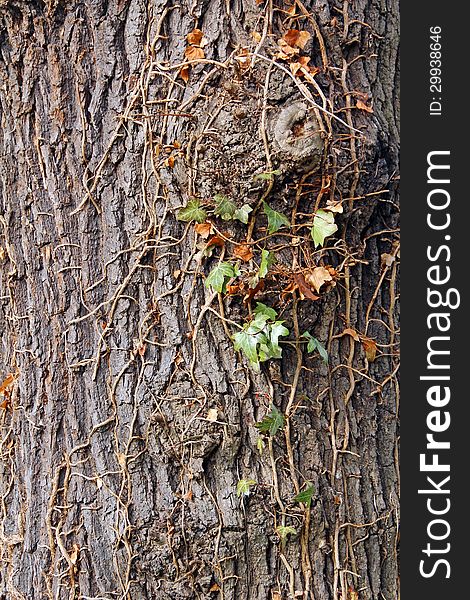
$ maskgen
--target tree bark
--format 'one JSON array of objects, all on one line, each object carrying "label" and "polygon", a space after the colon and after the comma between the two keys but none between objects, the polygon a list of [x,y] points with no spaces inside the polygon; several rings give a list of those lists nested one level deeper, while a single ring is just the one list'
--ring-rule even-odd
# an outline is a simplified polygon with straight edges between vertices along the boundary
[{"label": "tree bark", "polygon": [[[176,3],[160,0],[0,0],[0,326],[1,437],[0,452],[0,597],[4,599],[234,599],[390,600],[398,598],[397,569],[398,465],[397,311],[398,3],[394,0],[307,0],[303,3],[204,0]],[[282,358],[266,360],[257,374],[230,338],[249,320],[257,301],[274,308],[290,333],[282,339]],[[219,294],[203,282],[220,259],[235,265],[234,250],[247,241],[254,254],[231,284],[244,285],[258,270],[262,248],[274,252],[277,258],[253,300],[234,293]],[[309,233],[315,213],[338,201],[344,212],[331,212],[339,229],[316,247]],[[208,207],[213,228],[207,240],[177,214],[194,197]],[[216,193],[253,209],[247,224],[222,219],[209,211]],[[291,28],[310,33],[310,40],[284,59],[278,42]],[[291,225],[269,235],[262,201],[287,217]],[[262,435],[256,426],[274,406],[285,416],[280,430]],[[330,267],[334,280],[306,291],[305,276],[318,266]],[[328,365],[306,347],[305,330],[327,347]],[[202,49],[188,54],[186,37],[195,27],[203,31]],[[309,57],[314,71],[292,72],[298,56]],[[252,481],[248,494],[236,495],[239,480]],[[294,497],[313,486],[311,505]],[[185,55],[196,59],[180,72]]]}]

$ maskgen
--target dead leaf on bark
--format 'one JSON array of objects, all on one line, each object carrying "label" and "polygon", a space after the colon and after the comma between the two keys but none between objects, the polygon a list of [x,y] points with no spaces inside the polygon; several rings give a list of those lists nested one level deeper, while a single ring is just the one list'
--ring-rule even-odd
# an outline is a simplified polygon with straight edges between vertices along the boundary
[{"label": "dead leaf on bark", "polygon": [[339,201],[334,201],[328,200],[324,210],[329,211],[335,213],[343,213],[343,206],[341,202]]},{"label": "dead leaf on bark", "polygon": [[332,281],[333,278],[328,269],[322,266],[320,266],[313,269],[312,271],[305,275],[305,279],[308,284],[318,293],[320,292],[320,288],[326,283]]},{"label": "dead leaf on bark", "polygon": [[248,289],[243,299],[243,300],[245,304],[251,302],[258,292],[262,291],[265,287],[265,283],[264,279],[261,279],[255,287],[253,288],[248,287]]},{"label": "dead leaf on bark", "polygon": [[309,32],[300,30],[290,29],[286,33],[282,38],[288,45],[292,47],[296,46],[303,49],[310,39],[311,35]]},{"label": "dead leaf on bark", "polygon": [[186,59],[191,61],[193,60],[197,60],[204,59],[205,55],[203,49],[199,47],[195,46],[188,46],[185,50],[184,55]]},{"label": "dead leaf on bark", "polygon": [[313,293],[304,276],[301,272],[294,275],[294,280],[298,287],[299,292],[302,299],[307,298],[314,301],[319,299],[319,296],[317,296]]},{"label": "dead leaf on bark", "polygon": [[305,69],[311,75],[315,75],[321,71],[318,67],[314,67],[309,65],[310,57],[306,56],[301,56],[297,58],[296,62],[291,62],[289,66],[291,70],[294,75],[299,73],[299,70],[301,75],[305,74]]},{"label": "dead leaf on bark", "polygon": [[203,37],[203,32],[199,29],[196,28],[190,32],[186,37],[188,44],[193,45],[199,45]]},{"label": "dead leaf on bark", "polygon": [[212,246],[224,247],[225,245],[225,239],[218,235],[214,235],[210,239],[206,245],[206,249]]},{"label": "dead leaf on bark", "polygon": [[360,340],[358,333],[353,329],[351,328],[347,328],[343,331],[342,335],[350,335],[355,341],[359,342]]},{"label": "dead leaf on bark", "polygon": [[202,237],[203,239],[207,239],[211,232],[212,226],[213,225],[209,222],[206,222],[202,223],[196,223],[195,225],[195,229],[196,233]]},{"label": "dead leaf on bark", "polygon": [[216,408],[213,408],[209,409],[206,417],[207,419],[208,420],[212,422],[217,421],[218,417],[218,411]]},{"label": "dead leaf on bark", "polygon": [[383,253],[381,256],[381,260],[383,268],[384,267],[390,267],[396,259],[396,257],[395,256],[388,253]]},{"label": "dead leaf on bark", "polygon": [[77,544],[73,544],[73,548],[71,553],[70,551],[70,560],[73,566],[74,565],[77,563],[77,562],[79,554],[79,547]]},{"label": "dead leaf on bark", "polygon": [[241,292],[242,288],[242,284],[238,283],[238,284],[231,285],[227,285],[226,288],[228,296],[229,295],[235,295]]},{"label": "dead leaf on bark", "polygon": [[250,59],[250,53],[248,49],[246,48],[241,48],[239,52],[236,57],[235,57],[238,63],[241,70],[244,70],[250,67],[251,60]]},{"label": "dead leaf on bark", "polygon": [[278,44],[280,51],[277,56],[281,59],[286,60],[290,59],[299,54],[299,49],[291,46],[282,38],[278,40]]},{"label": "dead leaf on bark", "polygon": [[7,376],[0,385],[0,394],[4,394],[9,391],[10,388],[15,381],[18,377],[18,374],[9,373]]},{"label": "dead leaf on bark", "polygon": [[183,65],[180,70],[178,74],[181,79],[186,83],[189,81],[190,71],[190,66],[188,65]]},{"label": "dead leaf on bark", "polygon": [[362,345],[365,351],[367,360],[372,363],[376,358],[377,346],[376,342],[370,338],[364,337],[362,340]]},{"label": "dead leaf on bark", "polygon": [[250,261],[253,257],[254,255],[252,249],[249,245],[243,244],[241,245],[237,245],[235,248],[234,252],[234,256],[246,262]]},{"label": "dead leaf on bark", "polygon": [[357,108],[364,111],[369,113],[373,113],[374,112],[373,108],[364,103],[362,100],[358,99],[356,105]]}]

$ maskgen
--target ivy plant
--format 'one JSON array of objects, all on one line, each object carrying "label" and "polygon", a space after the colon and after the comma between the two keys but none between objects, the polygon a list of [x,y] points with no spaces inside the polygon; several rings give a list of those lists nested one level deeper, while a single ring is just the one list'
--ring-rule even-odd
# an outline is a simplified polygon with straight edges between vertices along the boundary
[{"label": "ivy plant", "polygon": [[227,262],[219,262],[211,271],[206,279],[205,283],[206,287],[211,287],[215,291],[221,293],[225,293],[227,284],[230,279],[239,275],[239,271],[238,266]]},{"label": "ivy plant", "polygon": [[272,406],[271,412],[264,417],[261,421],[255,424],[255,426],[261,433],[268,434],[274,437],[278,431],[284,427],[285,422],[285,418],[283,414],[274,406]]},{"label": "ivy plant", "polygon": [[242,330],[235,334],[233,338],[235,350],[241,350],[246,357],[255,372],[260,372],[260,363],[272,358],[281,358],[282,354],[282,350],[279,344],[279,338],[289,335],[288,329],[283,325],[284,321],[277,320],[277,313],[274,309],[269,307],[262,303],[258,302],[254,311],[254,318],[243,326]]},{"label": "ivy plant", "polygon": [[250,488],[254,485],[256,485],[256,481],[252,479],[246,480],[247,479],[242,479],[238,481],[236,490],[237,494],[238,497],[245,496],[249,496],[250,494]]},{"label": "ivy plant", "polygon": [[326,364],[328,363],[328,354],[325,348],[318,339],[314,337],[306,330],[301,337],[308,339],[307,350],[308,353],[313,353],[317,350],[323,362]]}]

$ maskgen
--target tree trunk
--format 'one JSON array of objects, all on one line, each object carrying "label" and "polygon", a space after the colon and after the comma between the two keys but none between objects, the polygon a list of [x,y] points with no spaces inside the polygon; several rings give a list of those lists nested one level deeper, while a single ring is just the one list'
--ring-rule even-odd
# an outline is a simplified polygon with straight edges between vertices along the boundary
[{"label": "tree trunk", "polygon": [[[173,4],[164,0],[0,0],[0,176],[0,318],[1,326],[0,597],[4,599],[315,599],[396,599],[398,482],[397,311],[398,2],[394,0],[307,0],[303,3],[203,0]],[[271,307],[265,352],[258,345],[250,362],[232,338],[252,324],[257,302]],[[268,228],[266,204],[286,218]],[[322,245],[311,229],[327,223],[331,226]],[[222,265],[229,269],[218,284],[207,278]],[[279,345],[273,337],[274,326],[281,332]]]}]

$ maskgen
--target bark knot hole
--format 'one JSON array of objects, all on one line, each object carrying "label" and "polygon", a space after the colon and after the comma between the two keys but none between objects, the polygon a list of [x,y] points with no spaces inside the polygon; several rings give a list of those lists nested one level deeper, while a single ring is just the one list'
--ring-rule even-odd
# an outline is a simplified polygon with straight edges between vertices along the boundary
[{"label": "bark knot hole", "polygon": [[324,142],[321,135],[321,131],[315,115],[309,111],[308,106],[303,102],[295,102],[281,110],[274,125],[274,138],[281,155],[284,158],[296,161],[304,161],[308,159],[311,164],[320,166]]}]

